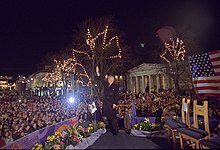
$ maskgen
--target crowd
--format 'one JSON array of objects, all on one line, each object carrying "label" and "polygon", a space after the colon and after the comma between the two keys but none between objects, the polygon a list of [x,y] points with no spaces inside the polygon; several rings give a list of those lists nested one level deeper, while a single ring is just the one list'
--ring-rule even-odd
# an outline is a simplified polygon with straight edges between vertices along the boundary
[{"label": "crowd", "polygon": [[[181,111],[182,99],[183,97],[190,98],[191,100],[190,115],[192,118],[193,114],[193,101],[191,101],[196,99],[196,100],[200,101],[206,98],[197,97],[196,95],[187,95],[181,96],[176,94],[172,91],[162,91],[160,92],[136,94],[125,93],[121,96],[117,110],[120,118],[124,118],[124,126],[128,128],[130,127],[128,123],[131,118],[132,110],[132,100],[134,100],[136,111],[137,117],[164,117],[181,116]],[[209,101],[209,117],[212,118],[216,118],[220,121],[220,108],[218,100],[214,99],[213,99]]]},{"label": "crowd", "polygon": [[14,90],[12,91],[0,91],[0,98],[1,102],[0,100],[1,103],[6,101],[10,101],[8,100],[12,101],[16,101],[18,97],[18,92]]},{"label": "crowd", "polygon": [[[61,97],[47,97],[29,96],[19,97],[16,92],[7,92],[1,93],[0,91],[0,147],[4,146],[34,131],[56,123],[61,122],[67,119],[77,116],[80,121],[86,121],[85,124],[95,119],[102,121],[100,109],[98,109],[94,115],[90,113],[90,107],[92,102],[98,98],[94,97],[90,97],[87,95],[83,96],[81,101],[78,103],[69,103],[65,98]],[[146,93],[140,94],[122,93],[116,109],[117,109],[119,121],[121,120],[123,125],[122,126],[128,129],[131,129],[130,121],[132,113],[132,100],[134,100],[136,111],[137,117],[155,117],[170,116],[174,115],[181,116],[180,112],[181,106],[181,100],[183,96],[176,95],[173,91],[162,91],[157,93]],[[210,117],[217,117],[220,121],[220,112],[219,107],[212,99],[209,106],[209,113]],[[193,99],[199,99],[191,95],[184,95],[189,96]],[[101,104],[96,102],[97,108],[101,107]],[[192,104],[190,111],[192,117]]]},{"label": "crowd", "polygon": [[65,99],[61,97],[46,97],[30,96],[18,97],[15,92],[9,93],[5,92],[1,93],[0,100],[0,146],[1,147],[10,143],[34,131],[56,123],[61,122],[65,120],[76,116],[82,120],[93,120],[89,109],[89,105],[92,104],[90,100],[94,98],[88,97],[83,101],[79,103],[70,103]]}]

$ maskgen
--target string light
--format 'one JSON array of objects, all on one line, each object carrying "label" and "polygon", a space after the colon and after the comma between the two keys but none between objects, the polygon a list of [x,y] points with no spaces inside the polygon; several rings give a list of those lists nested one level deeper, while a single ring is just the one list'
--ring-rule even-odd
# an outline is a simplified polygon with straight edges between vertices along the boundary
[{"label": "string light", "polygon": [[[91,80],[88,75],[83,65],[78,62],[77,61],[73,51],[72,55],[73,54],[72,58],[68,58],[68,59],[63,61],[63,62],[56,60],[54,60],[56,64],[55,70],[51,73],[47,73],[43,79],[42,79],[43,81],[55,84],[60,81],[61,81],[64,74],[68,77],[69,75],[70,77],[71,73],[78,76],[76,83],[80,83],[83,86],[89,86],[91,84]],[[86,78],[87,80],[87,82],[85,82],[83,78]],[[83,72],[79,72],[79,69],[83,70],[81,71]]]},{"label": "string light", "polygon": [[48,83],[50,83],[54,85],[58,84],[56,83],[60,81],[61,81],[62,77],[61,72],[58,68],[55,68],[54,72],[53,70],[52,73],[47,73],[43,79],[42,77],[42,80]]},{"label": "string light", "polygon": [[96,46],[97,38],[98,40],[100,36],[103,36],[102,44],[102,48],[103,50],[107,49],[111,44],[112,46],[113,41],[117,42],[116,43],[116,46],[118,50],[118,54],[113,56],[109,56],[109,58],[122,58],[121,55],[121,48],[119,42],[119,37],[117,36],[112,37],[107,43],[106,39],[108,31],[109,26],[106,26],[105,30],[99,33],[98,33],[94,38],[90,32],[90,29],[87,29],[87,34],[86,43],[89,47],[92,52],[92,56],[91,57],[88,53],[81,51],[80,51],[73,49],[73,53],[74,52],[82,54],[85,54],[89,59],[93,59],[94,57],[94,52],[93,52]]},{"label": "string light", "polygon": [[172,44],[168,43],[165,42],[165,48],[166,48],[163,54],[160,55],[160,57],[164,59],[169,65],[171,68],[171,64],[169,60],[167,60],[169,59],[164,56],[169,52],[172,57],[172,59],[176,62],[180,62],[178,61],[184,60],[186,50],[185,52],[185,49],[184,44],[182,40],[178,38],[177,38],[175,43],[174,40],[171,38],[170,37],[171,43]]},{"label": "string light", "polygon": [[[78,76],[78,78],[76,82],[77,83],[81,84],[83,86],[88,86],[91,84],[91,80],[88,74],[83,65],[76,61],[75,53],[83,54],[87,56],[90,59],[94,59],[94,52],[93,52],[96,46],[97,39],[99,39],[102,35],[103,37],[102,44],[102,48],[103,50],[107,49],[115,40],[118,53],[117,55],[109,56],[110,59],[118,58],[122,58],[121,53],[121,48],[119,42],[119,37],[117,36],[112,37],[109,41],[105,40],[107,39],[108,30],[109,26],[106,26],[104,31],[98,33],[94,38],[90,32],[90,29],[87,29],[87,34],[86,43],[89,47],[92,53],[92,55],[89,55],[88,53],[81,51],[73,49],[72,54],[73,56],[62,62],[63,61],[54,60],[56,64],[55,70],[51,73],[47,73],[43,79],[42,80],[49,83],[53,83],[55,85],[57,82],[62,80],[62,73],[66,73],[67,76],[69,76],[71,72],[72,73]],[[82,72],[79,72],[77,68],[82,69]],[[84,81],[86,78],[87,82]]]}]

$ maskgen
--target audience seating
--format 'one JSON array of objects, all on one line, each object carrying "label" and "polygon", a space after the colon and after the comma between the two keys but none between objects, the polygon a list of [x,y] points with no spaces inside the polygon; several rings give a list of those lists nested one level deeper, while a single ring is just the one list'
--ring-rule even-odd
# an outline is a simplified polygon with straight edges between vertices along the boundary
[{"label": "audience seating", "polygon": [[200,147],[202,149],[220,149],[220,137],[216,137],[212,139],[207,139],[206,141],[206,139],[199,141]]},{"label": "audience seating", "polygon": [[176,140],[177,132],[177,128],[183,128],[190,127],[190,99],[182,98],[182,122],[180,121],[168,120],[166,121],[166,125],[168,132],[168,142],[170,142],[171,134],[172,133],[173,146],[174,150],[176,148],[177,138]]},{"label": "audience seating", "polygon": [[[199,143],[201,140],[205,139],[209,139],[210,137],[209,121],[208,118],[208,101],[203,101],[203,105],[201,105],[197,104],[197,100],[194,100],[193,105],[193,111],[194,123],[194,127],[190,128],[177,128],[177,132],[179,132],[180,139],[180,143],[181,149],[184,149],[184,139],[190,142],[186,144],[188,144],[194,148],[198,149],[200,148]],[[198,116],[203,116],[204,118],[204,126],[205,130],[199,129],[199,123]]]}]

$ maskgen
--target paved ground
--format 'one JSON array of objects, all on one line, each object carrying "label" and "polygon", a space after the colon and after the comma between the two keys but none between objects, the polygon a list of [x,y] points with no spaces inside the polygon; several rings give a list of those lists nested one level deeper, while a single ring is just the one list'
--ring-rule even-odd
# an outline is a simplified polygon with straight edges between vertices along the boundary
[{"label": "paved ground", "polygon": [[104,134],[91,146],[86,149],[172,149],[172,144],[167,142],[167,138],[150,138],[138,137],[132,136],[126,133],[125,132],[124,130],[120,130],[120,132],[118,136],[111,136],[113,135],[109,132],[108,132]]}]

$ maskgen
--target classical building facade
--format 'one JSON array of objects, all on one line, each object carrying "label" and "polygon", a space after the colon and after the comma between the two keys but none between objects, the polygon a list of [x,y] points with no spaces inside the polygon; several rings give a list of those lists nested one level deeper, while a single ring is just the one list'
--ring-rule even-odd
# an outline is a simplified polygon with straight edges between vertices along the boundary
[{"label": "classical building facade", "polygon": [[31,93],[36,95],[41,96],[45,95],[45,91],[44,89],[44,93],[42,89],[46,87],[48,87],[48,85],[43,81],[42,80],[43,76],[44,78],[47,73],[48,72],[37,72],[35,73],[34,73],[27,77],[25,81],[26,85],[26,90],[30,91]]},{"label": "classical building facade", "polygon": [[[51,95],[52,93],[58,95],[63,95],[64,93],[64,85],[62,81],[58,81],[54,87],[51,83],[50,83],[43,80],[43,79],[46,75],[49,72],[36,72],[31,75],[25,80],[26,86],[26,90],[30,91],[31,92],[36,95],[40,96]],[[67,87],[66,92],[69,93],[74,93],[73,91],[79,90],[79,85],[76,83],[75,83],[73,79],[67,83]],[[56,93],[53,93],[54,92]]]},{"label": "classical building facade", "polygon": [[133,93],[137,93],[142,92],[140,93],[148,92],[157,91],[160,89],[166,89],[173,88],[174,84],[172,80],[166,73],[167,66],[163,64],[156,64],[144,63],[129,70],[128,69],[127,80],[127,89],[128,91]]}]

